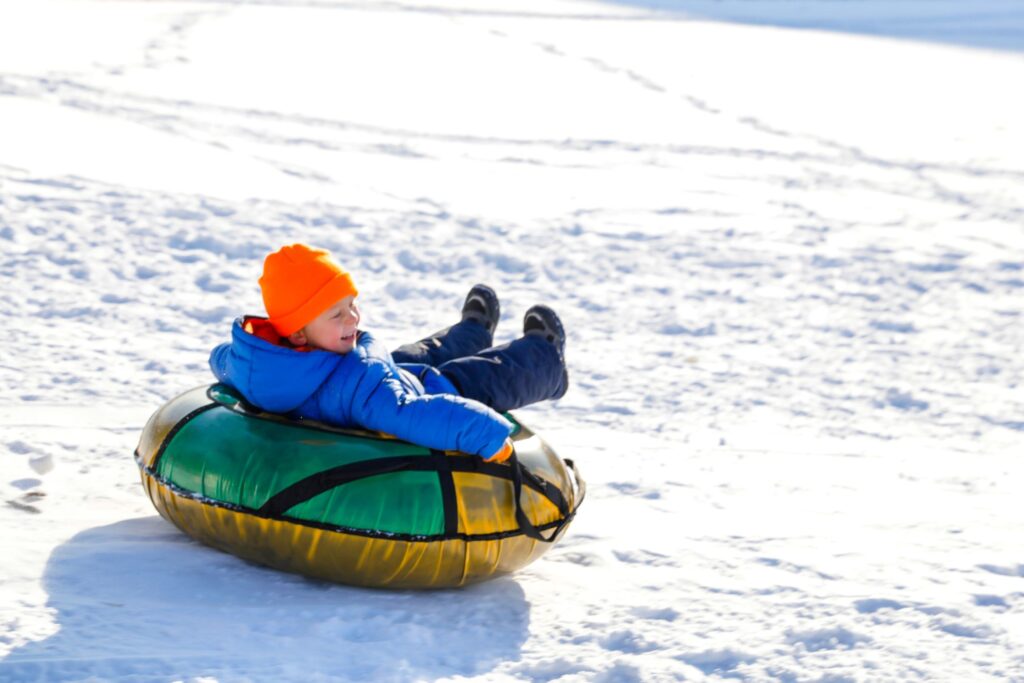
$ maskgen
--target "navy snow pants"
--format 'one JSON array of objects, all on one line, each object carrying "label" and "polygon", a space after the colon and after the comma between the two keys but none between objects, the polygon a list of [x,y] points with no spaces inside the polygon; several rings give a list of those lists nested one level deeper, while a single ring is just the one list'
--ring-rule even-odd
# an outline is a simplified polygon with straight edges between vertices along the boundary
[{"label": "navy snow pants", "polygon": [[423,364],[437,369],[443,377],[450,381],[461,396],[478,401],[499,412],[504,412],[544,400],[560,398],[568,389],[568,377],[564,362],[555,346],[539,336],[532,335],[521,337],[501,346],[493,347],[493,336],[484,326],[473,320],[465,320],[416,342],[405,345],[391,353],[394,361],[400,364]]}]

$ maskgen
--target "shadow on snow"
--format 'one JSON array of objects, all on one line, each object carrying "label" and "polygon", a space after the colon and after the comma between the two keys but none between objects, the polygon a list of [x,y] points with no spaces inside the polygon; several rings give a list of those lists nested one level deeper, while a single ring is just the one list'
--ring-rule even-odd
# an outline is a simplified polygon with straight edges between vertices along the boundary
[{"label": "shadow on snow", "polygon": [[518,659],[529,627],[529,606],[517,581],[507,577],[455,591],[385,591],[346,587],[263,568],[196,543],[157,516],[127,520],[81,532],[53,551],[42,579],[59,630],[47,639],[23,645],[0,662],[0,680],[13,681],[130,677],[132,681],[213,676],[225,680],[410,680],[485,673],[502,661]]}]

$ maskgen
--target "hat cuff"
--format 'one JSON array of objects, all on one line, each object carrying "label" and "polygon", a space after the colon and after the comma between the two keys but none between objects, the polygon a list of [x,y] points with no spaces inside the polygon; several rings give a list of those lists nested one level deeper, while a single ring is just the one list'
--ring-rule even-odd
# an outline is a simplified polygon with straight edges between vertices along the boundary
[{"label": "hat cuff", "polygon": [[286,337],[301,329],[318,316],[340,300],[350,295],[357,296],[358,292],[348,273],[340,273],[330,280],[297,309],[285,315],[279,316],[271,316],[269,320],[281,335]]}]

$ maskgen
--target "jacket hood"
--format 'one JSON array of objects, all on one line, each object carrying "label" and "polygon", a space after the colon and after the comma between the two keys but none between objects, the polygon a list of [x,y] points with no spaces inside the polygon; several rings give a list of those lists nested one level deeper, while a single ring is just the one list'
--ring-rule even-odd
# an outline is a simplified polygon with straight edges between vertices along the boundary
[{"label": "jacket hood", "polygon": [[318,350],[299,350],[270,342],[262,327],[270,323],[261,317],[236,318],[232,327],[232,342],[216,348],[210,358],[211,368],[218,379],[232,385],[252,402],[269,411],[285,413],[296,409],[309,399],[337,367],[343,356],[330,352]]}]

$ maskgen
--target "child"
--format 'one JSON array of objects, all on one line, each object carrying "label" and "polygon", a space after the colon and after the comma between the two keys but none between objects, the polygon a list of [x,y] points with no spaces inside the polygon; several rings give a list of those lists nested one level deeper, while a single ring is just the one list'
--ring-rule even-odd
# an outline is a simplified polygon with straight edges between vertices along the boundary
[{"label": "child", "polygon": [[294,243],[267,256],[259,283],[269,318],[247,316],[234,321],[231,342],[217,346],[210,356],[210,367],[218,379],[239,391],[247,400],[263,410],[321,421],[343,427],[359,427],[380,431],[431,449],[464,451],[500,463],[512,454],[511,425],[500,413],[538,401],[559,398],[567,391],[568,377],[564,359],[565,335],[559,318],[549,307],[536,305],[524,315],[524,336],[500,347],[491,346],[500,311],[496,294],[488,287],[476,284],[467,295],[460,323],[390,353],[368,332],[359,330],[360,312],[356,302],[357,290],[351,278],[325,251]]}]

